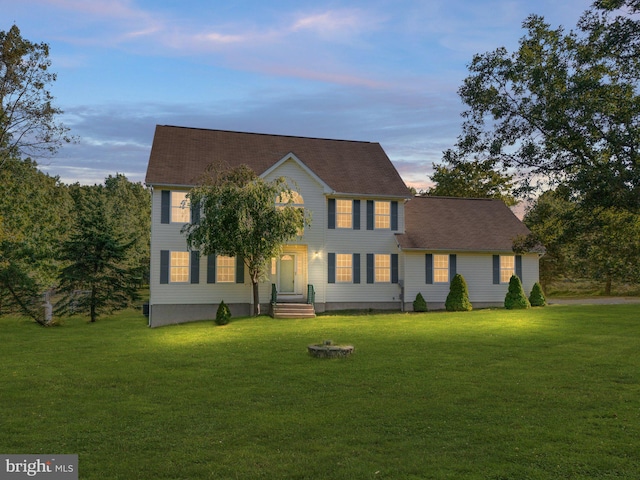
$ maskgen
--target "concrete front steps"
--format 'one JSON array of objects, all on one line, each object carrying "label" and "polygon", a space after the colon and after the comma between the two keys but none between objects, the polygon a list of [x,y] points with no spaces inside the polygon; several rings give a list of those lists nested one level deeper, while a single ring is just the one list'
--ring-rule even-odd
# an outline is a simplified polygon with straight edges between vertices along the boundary
[{"label": "concrete front steps", "polygon": [[316,316],[314,306],[313,304],[299,303],[277,303],[272,305],[272,310],[271,315],[273,318],[290,319],[313,318]]}]

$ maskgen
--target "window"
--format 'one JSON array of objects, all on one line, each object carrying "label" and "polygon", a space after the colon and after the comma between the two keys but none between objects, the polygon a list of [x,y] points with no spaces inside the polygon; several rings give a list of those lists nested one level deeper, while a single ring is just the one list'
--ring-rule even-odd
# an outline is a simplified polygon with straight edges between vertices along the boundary
[{"label": "window", "polygon": [[336,254],[336,279],[338,283],[345,282],[352,282],[353,278],[353,255],[349,254]]},{"label": "window", "polygon": [[511,278],[515,273],[515,257],[510,255],[506,256],[500,255],[500,283],[509,283]]},{"label": "window", "polygon": [[236,280],[236,264],[235,257],[221,256],[217,256],[217,263],[216,282],[221,283],[234,283]]},{"label": "window", "polygon": [[374,201],[375,229],[389,229],[391,226],[391,203],[387,201]]},{"label": "window", "polygon": [[391,282],[391,256],[387,254],[375,254],[374,259],[374,263],[375,283],[385,283]]},{"label": "window", "polygon": [[[276,208],[281,209],[285,208],[285,206],[290,206],[297,209],[301,211],[304,217],[304,199],[298,192],[294,191],[289,192],[285,191],[276,197]],[[299,237],[300,236],[304,235],[304,226],[296,232]]]},{"label": "window", "polygon": [[336,224],[337,228],[352,228],[352,218],[353,200],[336,199]]},{"label": "window", "polygon": [[433,277],[435,283],[449,283],[449,255],[433,255]]},{"label": "window", "polygon": [[189,201],[186,196],[188,192],[171,191],[171,223],[190,223],[190,208]]},{"label": "window", "polygon": [[189,281],[190,261],[190,252],[178,252],[172,251],[170,254],[170,283],[185,283]]}]

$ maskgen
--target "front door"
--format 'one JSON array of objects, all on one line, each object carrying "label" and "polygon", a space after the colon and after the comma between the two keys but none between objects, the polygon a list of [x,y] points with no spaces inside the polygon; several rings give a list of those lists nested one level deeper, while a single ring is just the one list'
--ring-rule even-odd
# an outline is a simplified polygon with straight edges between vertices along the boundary
[{"label": "front door", "polygon": [[291,294],[295,293],[295,265],[296,259],[294,254],[285,254],[280,256],[279,281],[279,292],[286,294]]}]

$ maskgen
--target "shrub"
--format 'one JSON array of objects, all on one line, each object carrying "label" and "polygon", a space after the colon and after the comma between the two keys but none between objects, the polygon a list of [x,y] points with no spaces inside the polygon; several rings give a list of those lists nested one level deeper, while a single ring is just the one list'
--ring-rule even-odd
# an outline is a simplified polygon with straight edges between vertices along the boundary
[{"label": "shrub", "polygon": [[510,279],[508,291],[505,298],[504,305],[506,309],[523,309],[530,308],[531,304],[529,302],[523,289],[521,281],[517,275],[512,275]]},{"label": "shrub", "polygon": [[445,302],[445,307],[447,311],[472,311],[472,305],[468,296],[468,290],[466,282],[463,276],[457,273],[451,281],[450,290]]},{"label": "shrub", "polygon": [[416,298],[413,303],[413,308],[414,312],[426,312],[428,311],[427,304],[424,298],[420,292],[419,292],[416,297]]},{"label": "shrub", "polygon": [[224,325],[228,324],[231,318],[231,313],[229,307],[222,300],[217,310],[215,322],[218,325]]},{"label": "shrub", "polygon": [[532,306],[546,306],[546,299],[543,292],[541,285],[537,282],[536,282],[533,287],[529,297],[529,301]]}]

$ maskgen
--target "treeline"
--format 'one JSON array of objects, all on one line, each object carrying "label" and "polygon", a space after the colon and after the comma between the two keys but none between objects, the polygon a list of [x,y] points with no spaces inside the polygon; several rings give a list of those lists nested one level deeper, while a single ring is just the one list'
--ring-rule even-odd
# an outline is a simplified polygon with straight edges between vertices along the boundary
[{"label": "treeline", "polygon": [[45,325],[49,319],[47,310],[44,306],[48,300],[54,305],[58,314],[77,313],[88,314],[93,322],[100,314],[126,307],[136,300],[138,290],[148,283],[151,199],[149,190],[139,183],[130,182],[124,175],[118,174],[107,177],[102,185],[85,186],[78,184],[67,185],[39,170],[35,162],[5,155],[0,160],[0,314],[17,313],[25,314]]}]

